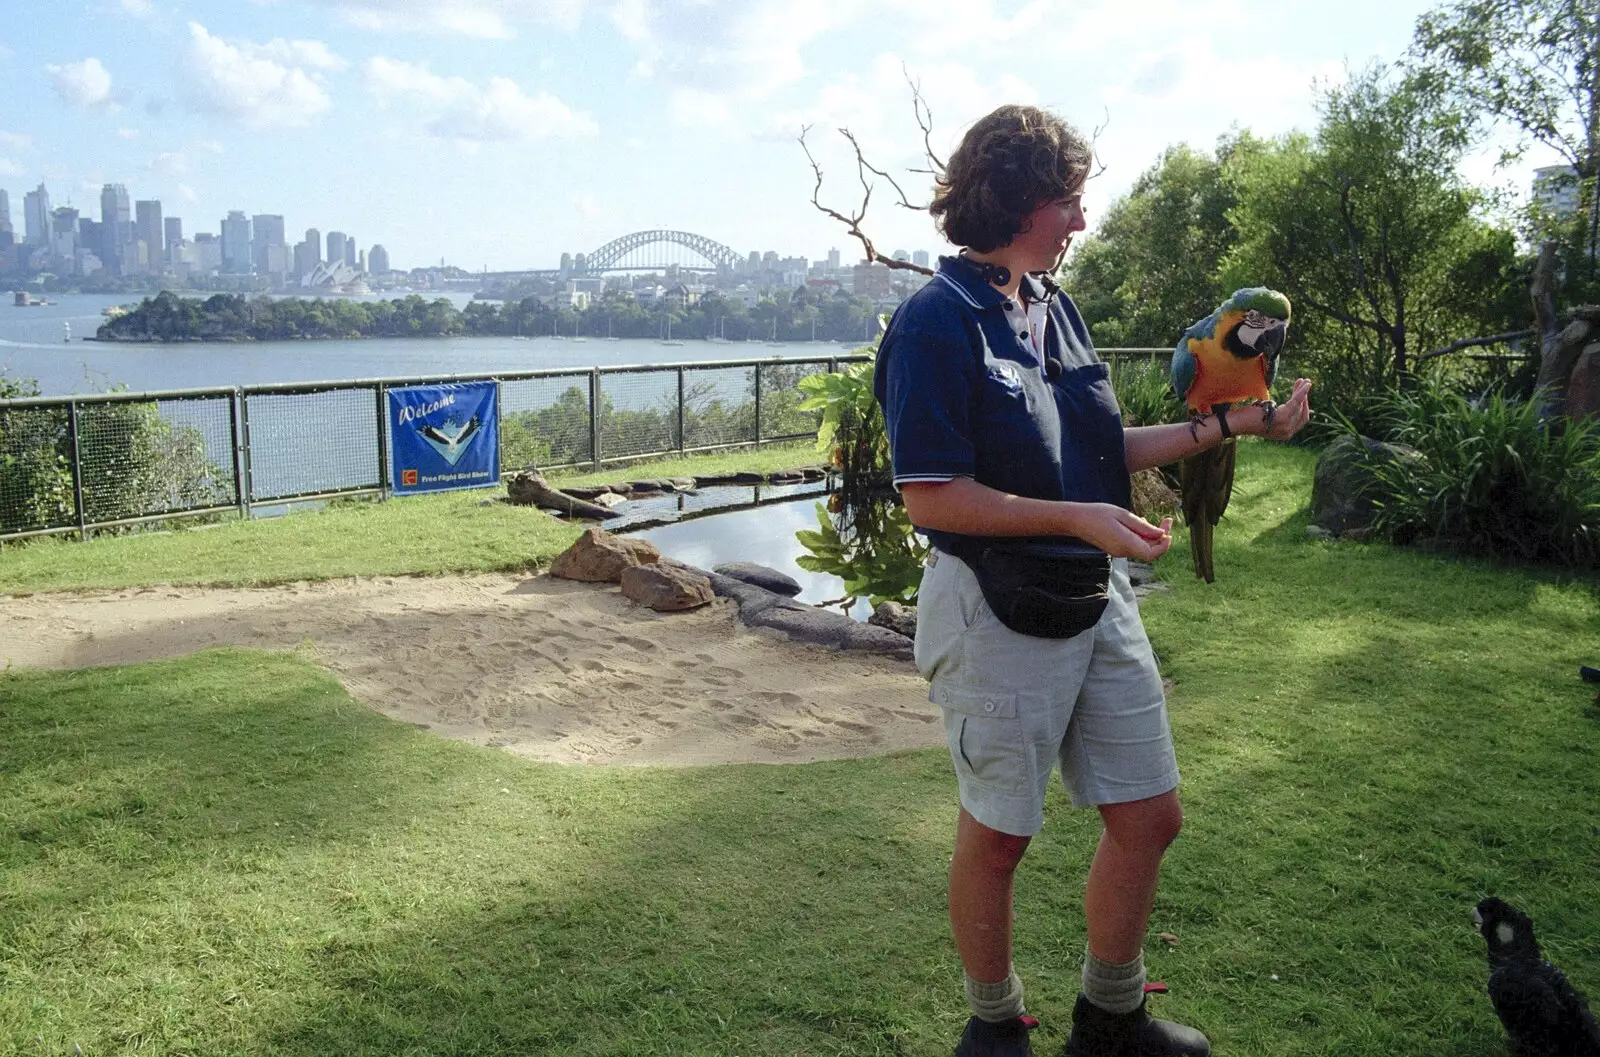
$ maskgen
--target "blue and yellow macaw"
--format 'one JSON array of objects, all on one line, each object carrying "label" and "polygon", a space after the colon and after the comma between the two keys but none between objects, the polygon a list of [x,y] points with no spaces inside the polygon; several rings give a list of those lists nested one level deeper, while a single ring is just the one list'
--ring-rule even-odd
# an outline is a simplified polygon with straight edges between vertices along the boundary
[{"label": "blue and yellow macaw", "polygon": [[[1282,294],[1264,287],[1239,289],[1212,314],[1189,327],[1177,343],[1171,366],[1172,389],[1189,407],[1193,429],[1210,414],[1223,415],[1232,405],[1251,401],[1261,406],[1269,424],[1275,409],[1269,394],[1291,316],[1290,300]],[[1236,464],[1236,441],[1230,436],[1220,445],[1181,462],[1180,477],[1185,520],[1190,527],[1191,545],[1196,575],[1212,583],[1213,530],[1229,503]]]}]

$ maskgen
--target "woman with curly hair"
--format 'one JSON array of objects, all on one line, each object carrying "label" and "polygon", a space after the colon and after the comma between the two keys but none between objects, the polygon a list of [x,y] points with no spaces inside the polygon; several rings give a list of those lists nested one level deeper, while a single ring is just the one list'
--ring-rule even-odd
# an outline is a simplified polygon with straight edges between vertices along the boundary
[{"label": "woman with curly hair", "polygon": [[[874,388],[886,418],[895,480],[911,520],[933,545],[919,595],[915,658],[943,715],[961,803],[949,883],[949,912],[972,1013],[956,1051],[959,1057],[1031,1054],[1022,985],[1012,965],[1012,880],[1031,838],[1042,829],[1044,793],[1056,765],[1074,805],[1097,807],[1104,827],[1088,873],[1084,903],[1088,941],[1067,1053],[1079,1057],[1146,1057],[1209,1054],[1205,1035],[1146,1012],[1142,951],[1163,853],[1181,829],[1178,774],[1161,681],[1129,581],[1126,560],[1152,561],[1171,544],[1171,520],[1153,525],[1130,510],[1130,473],[1181,459],[1218,443],[1225,435],[1214,417],[1200,423],[1124,428],[1112,385],[1077,308],[1051,279],[1075,233],[1085,229],[1083,197],[1092,158],[1085,138],[1055,115],[1033,107],[1004,105],[971,126],[939,176],[930,213],[959,254],[940,258],[934,279],[900,306],[880,342]],[[1228,412],[1228,432],[1290,437],[1307,421],[1309,384],[1301,380],[1271,423],[1250,407]]]}]

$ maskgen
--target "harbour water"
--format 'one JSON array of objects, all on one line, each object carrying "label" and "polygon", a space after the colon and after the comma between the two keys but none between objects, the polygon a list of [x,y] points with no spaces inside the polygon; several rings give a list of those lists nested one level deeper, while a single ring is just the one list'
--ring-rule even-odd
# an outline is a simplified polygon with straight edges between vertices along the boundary
[{"label": "harbour water", "polygon": [[[0,376],[33,380],[44,395],[93,394],[119,388],[136,391],[387,377],[416,377],[549,368],[840,355],[855,347],[827,342],[729,343],[689,339],[670,345],[642,339],[467,337],[145,345],[90,342],[108,306],[138,302],[136,295],[47,294],[53,305],[23,308],[0,302]],[[444,295],[461,308],[471,299],[468,294],[454,293]]]}]

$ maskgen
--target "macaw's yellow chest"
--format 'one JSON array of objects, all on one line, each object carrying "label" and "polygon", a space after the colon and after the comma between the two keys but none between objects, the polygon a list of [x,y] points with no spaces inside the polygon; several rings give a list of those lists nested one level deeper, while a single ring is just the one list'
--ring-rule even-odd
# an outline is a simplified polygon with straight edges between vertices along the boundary
[{"label": "macaw's yellow chest", "polygon": [[1196,355],[1196,376],[1185,401],[1191,409],[1206,413],[1219,404],[1235,404],[1269,400],[1271,395],[1266,375],[1267,366],[1265,357],[1259,356],[1242,361],[1222,351],[1219,355]]}]

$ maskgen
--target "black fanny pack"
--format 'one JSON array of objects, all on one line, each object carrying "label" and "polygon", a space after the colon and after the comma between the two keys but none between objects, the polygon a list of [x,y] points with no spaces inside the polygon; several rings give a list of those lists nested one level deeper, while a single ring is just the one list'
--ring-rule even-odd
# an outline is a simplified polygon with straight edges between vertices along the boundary
[{"label": "black fanny pack", "polygon": [[1054,639],[1069,639],[1097,625],[1109,601],[1111,558],[1100,552],[1060,556],[1046,556],[989,546],[973,549],[973,554],[957,554],[972,568],[988,606],[1009,629],[1025,635]]}]

